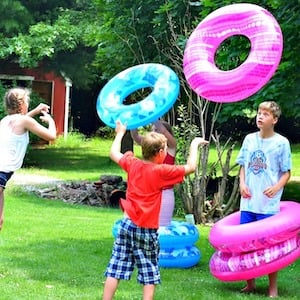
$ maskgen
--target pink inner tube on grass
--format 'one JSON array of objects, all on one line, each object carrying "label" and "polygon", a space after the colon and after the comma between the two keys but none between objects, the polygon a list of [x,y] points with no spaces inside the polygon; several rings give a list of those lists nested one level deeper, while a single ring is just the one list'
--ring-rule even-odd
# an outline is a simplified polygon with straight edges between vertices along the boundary
[{"label": "pink inner tube on grass", "polygon": [[275,272],[287,266],[297,260],[300,256],[300,240],[299,236],[296,236],[286,241],[270,247],[256,251],[245,253],[233,253],[215,252],[212,256],[209,263],[211,274],[218,279],[224,281],[234,281],[247,280],[255,278]]},{"label": "pink inner tube on grass", "polygon": [[[254,4],[241,3],[225,6],[216,10],[203,19],[192,33],[188,40],[184,51],[183,64],[183,70],[188,83],[193,90],[200,96],[208,100],[221,103],[241,101],[249,97],[258,91],[270,80],[277,68],[281,58],[283,46],[283,39],[281,29],[275,18],[266,9]],[[223,71],[218,68],[215,63],[215,55],[218,48],[224,40],[235,35],[241,35],[246,37],[250,40],[251,46],[250,52],[246,60],[238,67],[232,70],[227,71]]]},{"label": "pink inner tube on grass", "polygon": [[234,213],[225,217],[214,224],[209,234],[209,241],[214,248],[223,252],[245,252],[262,249],[284,241],[296,235],[300,232],[300,204],[293,201],[282,201],[280,205],[280,212],[277,214],[268,218],[258,221],[245,224],[240,224],[240,212]]},{"label": "pink inner tube on grass", "polygon": [[245,224],[240,224],[240,211],[225,217],[213,225],[209,234],[209,241],[216,250],[212,256],[209,264],[212,275],[220,280],[227,281],[233,281],[246,280],[275,272],[289,265],[300,257],[300,204],[293,201],[282,201],[280,204],[280,212],[277,214],[268,218]]}]

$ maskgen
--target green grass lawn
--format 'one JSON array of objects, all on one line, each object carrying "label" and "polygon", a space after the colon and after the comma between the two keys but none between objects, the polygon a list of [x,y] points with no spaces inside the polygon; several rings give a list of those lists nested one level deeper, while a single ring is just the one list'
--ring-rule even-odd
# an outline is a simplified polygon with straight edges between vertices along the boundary
[{"label": "green grass lawn", "polygon": [[[9,187],[6,196],[6,216],[5,225],[0,235],[0,291],[1,299],[23,300],[77,299],[84,300],[99,299],[102,292],[104,279],[103,274],[110,255],[113,241],[112,232],[112,227],[115,221],[121,218],[121,212],[116,209],[95,208],[68,204],[58,201],[41,199],[23,192],[18,188]],[[208,264],[213,251],[208,241],[208,235],[210,227],[197,225],[200,232],[200,238],[196,245],[202,253],[202,257],[198,265],[189,269],[161,269],[162,283],[156,290],[156,299],[169,300],[185,299],[187,300],[210,299],[263,299],[267,285],[266,276],[258,279],[258,293],[253,295],[243,295],[238,292],[243,285],[242,281],[228,283],[219,281],[210,274]],[[296,299],[300,292],[300,262],[297,261],[280,272],[278,282],[281,299]],[[135,272],[130,282],[122,282],[114,299],[141,299],[141,290],[135,279]]]},{"label": "green grass lawn", "polygon": [[[119,209],[99,208],[68,204],[58,200],[46,200],[24,191],[23,187],[10,183],[7,188],[5,196],[5,221],[3,229],[0,233],[0,299],[7,300],[68,300],[75,299],[86,300],[101,299],[104,278],[103,273],[110,256],[113,242],[112,228],[116,220],[120,219],[122,215]],[[197,266],[189,269],[161,269],[162,284],[157,287],[155,300],[179,300],[264,299],[268,285],[266,276],[259,278],[257,282],[257,293],[252,295],[245,295],[238,292],[243,286],[244,282],[222,282],[214,278],[209,271],[209,259],[214,251],[208,241],[209,226],[197,225],[200,233],[200,238],[196,244],[202,254],[201,260]],[[51,176],[64,180],[97,180],[101,174],[123,174],[117,165],[111,162],[108,157],[110,142],[98,140],[99,141],[87,142],[82,147],[64,148],[31,149],[27,155],[25,167],[18,172],[25,174],[46,175]],[[278,280],[280,299],[299,299],[300,291],[300,260],[280,271]],[[136,283],[135,272],[131,281],[121,283],[116,295],[115,300],[128,299],[141,299],[141,287]],[[290,197],[295,197],[299,199],[299,184],[294,182]],[[298,147],[295,160],[298,160]]]}]

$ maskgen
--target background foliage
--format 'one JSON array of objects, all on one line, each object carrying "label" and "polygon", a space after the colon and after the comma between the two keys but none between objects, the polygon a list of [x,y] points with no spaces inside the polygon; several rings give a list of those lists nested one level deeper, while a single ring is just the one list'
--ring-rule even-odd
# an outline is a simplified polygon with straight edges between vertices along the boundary
[{"label": "background foliage", "polygon": [[[245,1],[211,0],[196,1],[178,0],[161,1],[155,0],[130,0],[122,1],[88,0],[30,1],[2,0],[0,4],[1,17],[0,24],[0,60],[17,62],[21,67],[30,67],[41,65],[46,69],[50,69],[65,73],[73,82],[75,86],[87,88],[97,82],[104,82],[119,72],[130,66],[146,62],[157,62],[165,64],[177,69],[171,56],[182,54],[188,37],[202,19],[214,10],[228,4],[244,2]],[[284,50],[281,63],[275,75],[265,87],[259,92],[245,101],[224,106],[219,117],[220,123],[227,122],[229,118],[241,116],[249,116],[258,103],[265,99],[274,99],[280,103],[286,116],[293,117],[300,117],[299,101],[299,74],[300,60],[299,56],[300,8],[299,1],[270,0],[250,1],[246,1],[259,5],[270,11],[280,24],[284,38]],[[237,52],[225,50],[218,57],[220,65],[226,66]],[[235,48],[244,57],[249,49],[245,47],[244,43],[235,43]],[[182,93],[179,102],[184,101],[185,97]]]}]

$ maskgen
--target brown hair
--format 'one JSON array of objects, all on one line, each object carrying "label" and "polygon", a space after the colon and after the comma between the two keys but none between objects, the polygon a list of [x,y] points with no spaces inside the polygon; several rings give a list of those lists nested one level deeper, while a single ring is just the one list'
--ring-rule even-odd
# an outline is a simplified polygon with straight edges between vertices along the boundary
[{"label": "brown hair", "polygon": [[162,134],[155,132],[148,132],[143,138],[141,143],[142,151],[142,155],[145,160],[149,160],[153,158],[160,150],[165,148],[167,145],[167,138]]},{"label": "brown hair", "polygon": [[5,108],[9,114],[21,113],[22,111],[22,106],[25,102],[29,104],[29,100],[30,90],[26,88],[13,88],[9,90],[5,93],[4,100],[4,104]]},{"label": "brown hair", "polygon": [[259,109],[264,109],[272,113],[274,117],[279,118],[281,115],[281,109],[279,105],[276,102],[272,101],[265,101],[261,103],[260,104],[258,108]]}]

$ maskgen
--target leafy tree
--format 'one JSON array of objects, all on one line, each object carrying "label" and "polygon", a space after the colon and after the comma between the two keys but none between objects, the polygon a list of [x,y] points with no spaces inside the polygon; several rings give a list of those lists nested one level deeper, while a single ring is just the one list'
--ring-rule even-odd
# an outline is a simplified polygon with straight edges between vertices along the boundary
[{"label": "leafy tree", "polygon": [[[172,0],[163,2],[147,0],[149,1],[108,1],[104,9],[103,20],[105,21],[101,26],[96,40],[101,41],[97,50],[96,64],[103,72],[103,78],[108,79],[127,67],[144,62],[159,62],[171,66],[178,65],[182,68],[182,60],[176,62],[171,58],[183,53],[186,40],[199,22],[211,12],[225,5],[232,4],[230,0],[220,0],[186,1]],[[286,115],[299,117],[300,110],[298,109],[299,91],[299,58],[295,53],[299,53],[299,19],[300,9],[297,0],[287,2],[282,0],[267,0],[255,1],[251,0],[247,2],[262,6],[272,13],[281,26],[284,38],[284,50],[281,62],[276,73],[264,88],[254,95],[243,101],[223,106],[218,119],[219,123],[223,124],[233,117],[250,117],[256,109],[258,103],[267,99],[275,99],[282,107]],[[238,55],[242,61],[249,53],[250,45],[240,40],[231,39],[231,42],[219,49],[217,56],[218,65],[229,68],[237,67],[233,63]],[[177,38],[171,44],[172,33]],[[184,101],[185,94],[182,94],[180,99]],[[96,3],[103,5],[103,1],[97,1]],[[234,3],[241,3],[245,2],[240,0]],[[296,103],[294,108],[290,103]]]},{"label": "leafy tree", "polygon": [[[130,5],[130,9],[123,3],[118,3],[118,7],[111,10],[116,14],[117,18],[113,17],[118,23],[107,23],[108,32],[113,32],[114,38],[114,49],[125,47],[123,53],[124,59],[117,58],[126,63],[121,66],[113,68],[113,74],[107,69],[106,74],[111,76],[129,65],[144,62],[150,60],[167,64],[175,69],[180,78],[182,90],[180,100],[185,106],[181,111],[183,128],[179,120],[179,126],[182,136],[178,138],[183,140],[181,151],[185,157],[185,146],[195,133],[192,129],[193,124],[198,124],[202,134],[216,144],[219,157],[216,164],[208,166],[208,151],[204,150],[201,154],[199,169],[195,177],[187,179],[182,188],[180,195],[184,202],[186,211],[194,213],[197,222],[202,222],[217,212],[221,214],[230,212],[234,208],[238,194],[237,181],[234,182],[231,192],[227,198],[224,197],[226,193],[226,187],[232,167],[230,160],[234,143],[227,141],[224,148],[221,143],[221,135],[215,131],[216,122],[228,122],[228,118],[244,116],[250,117],[256,109],[257,103],[263,100],[275,97],[282,91],[284,83],[280,78],[287,70],[281,68],[289,66],[284,64],[284,57],[278,71],[272,79],[260,92],[246,100],[228,105],[209,103],[195,95],[190,89],[182,72],[182,57],[186,40],[199,22],[208,14],[214,10],[227,4],[231,4],[231,1],[208,1],[167,1],[156,8],[157,2],[144,1],[137,6]],[[225,70],[229,68],[235,68],[247,56],[250,46],[246,39],[237,38],[226,42],[218,51],[216,60],[217,64]],[[222,175],[211,206],[207,211],[205,202],[207,201],[206,189],[209,183],[209,179],[214,179],[219,171]],[[279,12],[282,4],[288,11],[291,7],[279,1],[261,1],[260,5],[271,11],[281,24]],[[104,47],[101,53],[107,56],[115,52],[109,52],[110,48]],[[140,14],[150,7],[155,13],[152,19],[153,14]],[[149,16],[148,26],[142,27],[145,22],[140,16]],[[278,89],[273,87],[278,79],[282,83]],[[125,15],[129,19],[127,26],[123,25]],[[140,27],[145,31],[140,33]],[[297,11],[293,15],[297,18]],[[147,39],[151,35],[151,40]],[[297,76],[294,71],[293,76]]]},{"label": "leafy tree", "polygon": [[[96,19],[95,10],[92,2],[84,0],[73,1],[67,0],[53,1],[39,1],[35,0],[25,1],[11,1],[3,0],[0,4],[0,9],[3,17],[0,22],[0,29],[4,29],[0,35],[0,59],[13,62],[18,64],[22,67],[33,67],[42,66],[45,71],[50,70],[55,71],[59,74],[63,73],[70,78],[77,86],[86,87],[96,81],[98,76],[98,71],[94,70],[93,65],[95,50],[90,44],[91,33],[97,29],[94,25]],[[4,13],[9,10],[8,14]]]},{"label": "leafy tree", "polygon": [[[147,1],[99,1],[95,2],[101,14],[99,18],[99,31],[95,33],[94,46],[98,45],[95,63],[101,71],[103,79],[109,79],[120,71],[130,66],[146,62],[157,62],[165,64],[173,68],[180,78],[181,86],[181,94],[177,105],[184,104],[174,116],[172,122],[178,124],[178,138],[180,146],[179,156],[185,157],[188,143],[196,132],[193,124],[197,124],[202,135],[216,145],[218,153],[218,159],[214,164],[208,165],[209,149],[202,149],[198,171],[194,177],[188,177],[185,183],[180,186],[179,192],[186,211],[194,213],[197,222],[204,222],[216,214],[221,215],[229,212],[236,207],[238,194],[236,177],[228,193],[230,175],[234,166],[231,162],[231,154],[235,143],[229,140],[223,146],[221,142],[222,135],[215,130],[217,125],[223,130],[219,124],[226,124],[229,118],[251,117],[256,109],[257,104],[268,97],[277,99],[286,84],[282,77],[288,77],[292,64],[285,64],[285,57],[283,56],[282,62],[273,78],[260,92],[246,100],[228,105],[223,105],[212,103],[200,98],[192,92],[185,79],[182,69],[182,58],[186,41],[191,33],[201,20],[215,9],[231,3],[231,1],[185,1],[171,0],[166,2],[145,0]],[[221,46],[217,53],[216,60],[217,65],[224,69],[235,68],[248,54],[250,46],[246,39],[232,38]],[[296,38],[289,29],[285,29],[283,16],[278,13],[283,8],[291,13],[295,21],[300,14],[296,2],[287,4],[282,1],[273,1],[263,1],[259,4],[271,12],[282,26],[284,36],[291,35],[292,39]],[[214,180],[221,174],[217,188],[209,207],[207,190],[210,180]],[[296,86],[290,95],[297,95]],[[292,71],[294,78],[298,76],[298,72]],[[298,40],[293,40],[292,44],[296,45]],[[293,53],[291,47],[287,51]],[[277,88],[277,82],[282,84]],[[180,119],[176,120],[176,114]],[[289,100],[294,102],[295,98]],[[281,105],[283,101],[278,101]]]},{"label": "leafy tree", "polygon": [[[146,62],[159,62],[173,67],[174,61],[170,58],[176,56],[178,51],[182,53],[186,40],[198,23],[207,15],[214,10],[232,2],[227,0],[205,0],[201,1],[173,0],[163,2],[158,0],[126,0],[121,1],[107,0],[18,0],[1,0],[0,9],[2,17],[0,21],[0,59],[16,62],[23,67],[33,67],[38,65],[64,73],[71,78],[75,85],[81,87],[87,87],[102,79],[107,80],[122,70],[133,65]],[[245,115],[243,106],[253,110],[262,99],[273,98],[280,103],[286,114],[293,116],[299,116],[299,63],[299,57],[294,54],[299,52],[299,15],[300,11],[298,0],[285,1],[281,0],[270,0],[252,1],[248,3],[255,3],[264,7],[272,13],[281,25],[284,37],[284,51],[281,63],[275,75],[265,87],[257,94],[242,102],[224,106],[218,120],[226,122],[229,117]],[[235,51],[219,51],[220,65],[226,65]],[[172,33],[177,34],[176,47],[169,41]],[[240,43],[236,43],[232,49],[241,49],[241,53],[245,52],[241,46],[237,47]],[[245,1],[234,1],[237,3]]]}]

